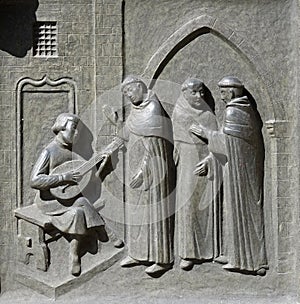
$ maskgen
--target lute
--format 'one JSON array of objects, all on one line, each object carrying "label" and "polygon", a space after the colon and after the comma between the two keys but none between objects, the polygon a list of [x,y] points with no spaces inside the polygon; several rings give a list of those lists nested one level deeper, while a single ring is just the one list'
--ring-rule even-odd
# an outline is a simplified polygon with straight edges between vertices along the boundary
[{"label": "lute", "polygon": [[[68,161],[54,168],[51,174],[59,175],[71,172],[71,171],[75,172],[79,172],[82,177],[77,183],[64,185],[53,188],[50,189],[51,194],[58,199],[68,200],[74,198],[80,194],[84,190],[88,184],[91,178],[92,173],[91,169],[99,163],[104,160],[105,156],[101,153],[94,156],[88,161],[81,159],[79,159]],[[99,170],[101,171],[105,164],[101,164]]]}]

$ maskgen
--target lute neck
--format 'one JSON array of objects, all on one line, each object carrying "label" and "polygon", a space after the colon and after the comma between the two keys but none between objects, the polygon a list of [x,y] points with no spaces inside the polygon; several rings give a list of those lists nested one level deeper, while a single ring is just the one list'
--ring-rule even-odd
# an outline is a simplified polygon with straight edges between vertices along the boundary
[{"label": "lute neck", "polygon": [[85,174],[89,171],[101,161],[104,157],[102,153],[100,151],[99,153],[91,158],[78,168],[78,170],[82,176],[83,175]]}]

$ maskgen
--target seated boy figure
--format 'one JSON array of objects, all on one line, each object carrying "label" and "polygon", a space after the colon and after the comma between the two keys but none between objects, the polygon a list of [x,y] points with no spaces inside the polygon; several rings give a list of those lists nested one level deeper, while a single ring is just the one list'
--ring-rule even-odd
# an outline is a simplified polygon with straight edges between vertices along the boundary
[{"label": "seated boy figure", "polygon": [[71,273],[76,276],[81,273],[81,263],[79,253],[79,247],[81,242],[90,230],[94,230],[99,240],[103,242],[108,241],[108,237],[104,227],[105,224],[103,219],[90,202],[80,194],[72,199],[64,200],[56,198],[51,192],[51,189],[63,185],[73,185],[80,181],[81,178],[80,173],[72,171],[62,174],[58,174],[52,173],[55,168],[64,163],[79,158],[79,155],[72,151],[72,147],[74,140],[77,135],[77,126],[80,118],[76,115],[68,113],[63,113],[58,116],[55,123],[52,128],[55,137],[42,152],[37,161],[33,169],[31,176],[31,187],[40,191],[35,198],[35,202],[44,214],[50,216],[52,225],[67,236],[65,237],[70,240],[70,259]]}]

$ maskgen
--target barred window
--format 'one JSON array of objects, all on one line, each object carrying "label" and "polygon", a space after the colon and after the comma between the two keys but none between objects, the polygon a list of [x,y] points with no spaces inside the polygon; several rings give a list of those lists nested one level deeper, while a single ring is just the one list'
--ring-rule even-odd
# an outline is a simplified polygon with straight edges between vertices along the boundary
[{"label": "barred window", "polygon": [[57,50],[57,23],[55,22],[37,22],[34,24],[33,33],[33,56],[36,57],[55,57],[58,55]]}]

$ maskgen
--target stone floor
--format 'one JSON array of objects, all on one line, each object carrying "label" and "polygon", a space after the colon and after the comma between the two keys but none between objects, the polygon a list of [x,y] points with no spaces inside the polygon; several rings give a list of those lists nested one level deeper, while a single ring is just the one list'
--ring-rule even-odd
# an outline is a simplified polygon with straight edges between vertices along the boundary
[{"label": "stone floor", "polygon": [[197,297],[193,296],[189,296],[185,297],[181,296],[160,297],[154,298],[148,296],[142,297],[137,295],[127,296],[118,296],[117,294],[114,296],[94,296],[88,295],[85,297],[70,299],[59,299],[54,302],[53,300],[43,297],[41,298],[35,294],[30,296],[28,293],[21,292],[17,296],[11,293],[10,295],[6,294],[0,299],[0,303],[11,304],[25,303],[28,304],[51,304],[49,303],[68,304],[70,303],[75,304],[93,304],[97,303],[116,304],[122,303],[135,304],[180,304],[178,303],[192,304],[196,303],[203,304],[296,304],[298,303],[295,297],[285,296],[265,296],[261,297],[255,296],[225,296],[227,295],[219,296],[211,296],[205,295]]},{"label": "stone floor", "polygon": [[[208,304],[246,304],[250,303],[261,304],[265,303],[280,304],[293,304],[297,303],[297,299],[296,295],[284,295],[277,290],[276,285],[276,274],[269,271],[265,277],[253,276],[227,272],[222,269],[221,265],[210,263],[195,266],[194,269],[188,272],[181,270],[176,263],[174,268],[159,278],[156,279],[149,277],[144,271],[146,267],[142,266],[126,269],[121,268],[118,263],[103,272],[98,274],[92,279],[79,287],[59,297],[55,303],[59,303],[63,304],[68,303],[77,304],[102,303],[155,304],[199,303]],[[11,304],[23,303],[30,304],[40,303],[39,304],[53,303],[53,300],[39,294],[29,289],[26,289],[21,286],[17,286],[16,290],[4,293],[0,298],[0,303]]]}]

